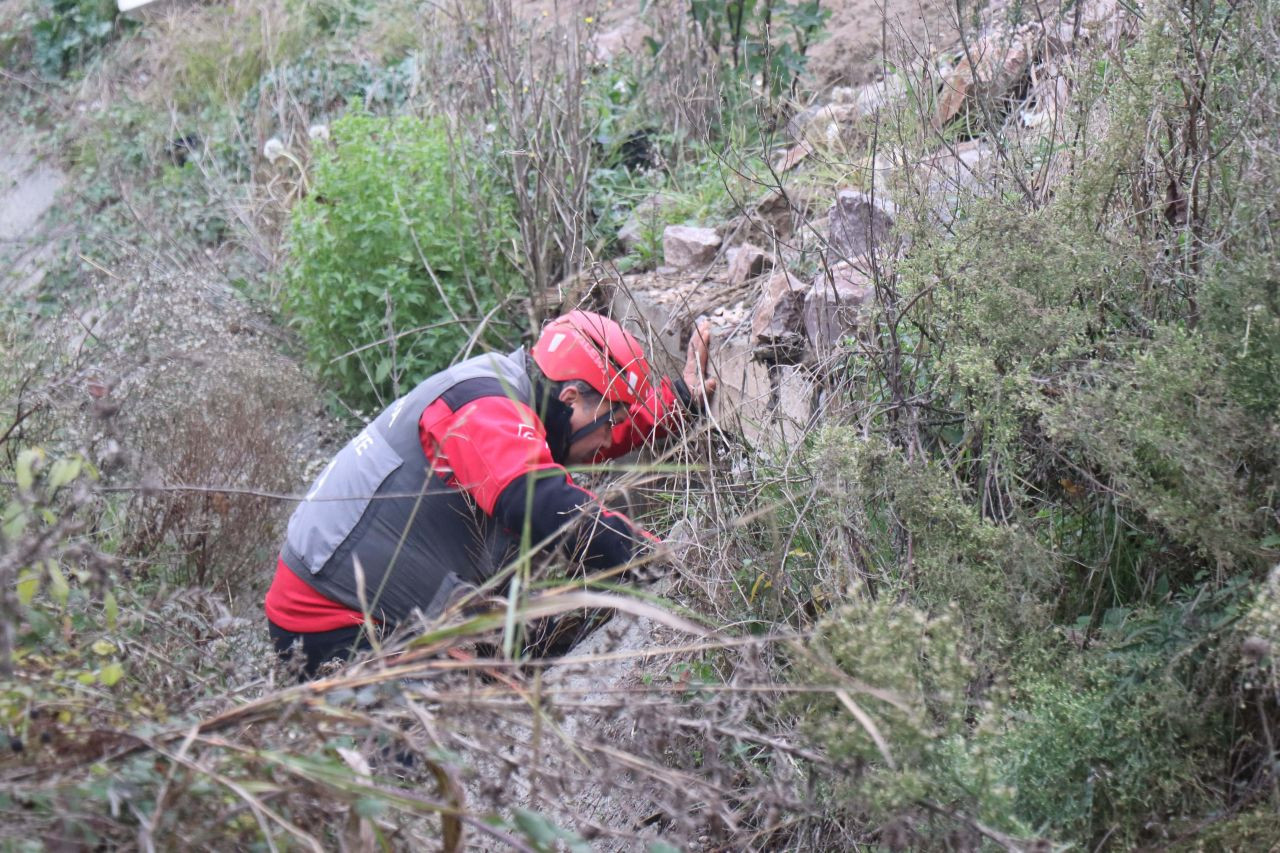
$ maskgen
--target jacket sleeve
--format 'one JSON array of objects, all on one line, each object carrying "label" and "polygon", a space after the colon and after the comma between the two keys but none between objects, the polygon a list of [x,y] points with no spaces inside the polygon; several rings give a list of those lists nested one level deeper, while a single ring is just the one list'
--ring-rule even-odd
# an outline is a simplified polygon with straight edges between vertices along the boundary
[{"label": "jacket sleeve", "polygon": [[605,509],[594,494],[574,483],[567,471],[552,460],[543,425],[527,405],[504,397],[479,397],[451,411],[434,404],[425,411],[420,422],[420,440],[434,470],[454,486],[469,493],[480,508],[517,536],[528,526],[531,543],[556,538],[591,569],[602,569],[629,562],[640,538],[653,538],[623,515]]},{"label": "jacket sleeve", "polygon": [[651,386],[650,394],[630,407],[627,419],[614,427],[612,446],[597,453],[596,462],[617,458],[639,447],[661,440],[671,433],[678,432],[683,425],[686,406],[676,384],[665,376],[660,384]]}]

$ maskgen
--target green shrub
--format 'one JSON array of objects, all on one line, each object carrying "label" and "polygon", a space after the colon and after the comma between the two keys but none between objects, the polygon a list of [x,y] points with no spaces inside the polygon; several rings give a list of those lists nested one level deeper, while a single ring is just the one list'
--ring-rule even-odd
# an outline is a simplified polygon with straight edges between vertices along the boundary
[{"label": "green shrub", "polygon": [[999,765],[990,760],[991,714],[970,687],[976,670],[966,656],[957,609],[935,618],[885,595],[876,601],[853,600],[833,611],[816,625],[811,642],[794,659],[792,680],[826,688],[799,710],[799,729],[819,745],[836,766],[829,773],[820,771],[813,776],[830,808],[828,814],[853,827],[895,826],[916,836],[908,845],[919,850],[937,829],[923,827],[921,807],[971,815],[1006,832],[1027,836],[1032,833],[1011,808],[1014,791],[1001,776]]},{"label": "green shrub", "polygon": [[1015,647],[1046,627],[1049,613],[1044,603],[1059,581],[1059,561],[1020,526],[984,519],[965,490],[941,463],[908,459],[904,453],[881,442],[864,440],[852,429],[830,428],[818,434],[810,461],[817,474],[819,526],[825,524],[843,530],[852,543],[857,572],[885,594],[905,589],[913,591],[915,603],[934,613],[950,605],[959,605],[959,619],[980,665],[994,666]]},{"label": "green shrub", "polygon": [[[492,327],[478,327],[511,289],[511,268],[500,255],[500,234],[481,232],[467,183],[459,176],[449,137],[443,124],[410,117],[387,119],[354,112],[332,125],[333,147],[317,153],[310,195],[294,208],[289,227],[284,297],[316,366],[354,404],[366,405],[396,397],[402,388],[451,363],[464,349],[472,332],[480,330],[493,340]],[[503,209],[503,194],[481,174],[473,184],[481,187],[480,203]]]},{"label": "green shrub", "polygon": [[1015,677],[1001,738],[993,744],[993,759],[1016,792],[1016,813],[1029,824],[1050,828],[1052,836],[1094,848],[1107,835],[1117,847],[1168,842],[1176,817],[1201,813],[1212,804],[1216,759],[1231,743],[1233,725],[1239,725],[1229,694],[1232,672],[1226,664],[1236,652],[1238,635],[1234,628],[1250,585],[1238,581],[1213,592],[1191,587],[1162,606],[1130,611],[1119,607],[1108,612],[1084,650],[1070,649],[1051,660],[1024,667],[1025,675]]},{"label": "green shrub", "polygon": [[1122,347],[1118,341],[1104,373],[1096,361],[1086,367],[1091,377],[1071,377],[1063,397],[1040,402],[1049,436],[1070,452],[1078,453],[1101,478],[1114,484],[1121,501],[1168,533],[1177,542],[1196,551],[1220,567],[1250,567],[1267,527],[1266,517],[1258,512],[1260,482],[1241,474],[1262,462],[1264,472],[1274,464],[1273,438],[1229,398],[1224,362],[1199,334],[1160,328],[1153,339]]},{"label": "green shrub", "polygon": [[295,59],[267,69],[241,100],[238,112],[238,123],[251,138],[257,138],[267,127],[278,133],[280,118],[278,103],[286,98],[290,105],[289,117],[296,116],[304,122],[297,130],[306,132],[306,122],[328,121],[345,112],[349,104],[362,102],[368,111],[376,113],[397,111],[406,101],[418,70],[416,57],[410,56],[384,67],[366,61],[358,62],[347,61],[329,52],[308,48]]},{"label": "green shrub", "polygon": [[731,0],[725,4],[709,0],[691,0],[690,14],[710,49],[734,70],[749,78],[759,78],[763,89],[775,96],[789,90],[805,68],[807,47],[822,35],[822,30],[831,12],[815,0],[793,3],[770,0]]},{"label": "green shrub", "polygon": [[108,42],[116,27],[117,9],[115,0],[46,0],[40,5],[39,16],[32,29],[33,43],[33,58],[39,71],[47,77],[61,77],[83,64]]}]

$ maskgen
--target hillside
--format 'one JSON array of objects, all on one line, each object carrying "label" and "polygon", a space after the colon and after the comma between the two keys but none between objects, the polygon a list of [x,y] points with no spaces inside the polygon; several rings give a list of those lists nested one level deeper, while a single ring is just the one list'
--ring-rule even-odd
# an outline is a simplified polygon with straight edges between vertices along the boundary
[{"label": "hillside", "polygon": [[[1280,5],[1206,0],[1070,0],[1036,4],[690,3],[355,0],[161,1],[123,17],[102,0],[0,0],[0,258],[0,400],[0,721],[9,744],[0,765],[4,849],[858,850],[1263,850],[1280,839],[1280,419],[1280,132]],[[289,515],[325,463],[393,399],[466,355],[529,344],[544,321],[576,307],[608,313],[646,342],[658,373],[678,376],[696,323],[710,321],[713,404],[675,434],[617,462],[573,473],[665,540],[628,575],[585,573],[553,547],[521,554],[470,601],[377,640],[372,654],[304,683],[273,654],[261,608]]]}]

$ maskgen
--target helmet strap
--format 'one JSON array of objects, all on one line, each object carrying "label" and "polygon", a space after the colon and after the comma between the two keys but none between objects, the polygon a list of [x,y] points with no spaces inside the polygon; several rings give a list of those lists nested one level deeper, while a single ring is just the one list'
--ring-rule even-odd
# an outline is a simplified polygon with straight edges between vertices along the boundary
[{"label": "helmet strap", "polygon": [[610,425],[612,421],[612,412],[607,412],[606,414],[594,420],[588,424],[573,432],[567,440],[570,447],[579,440],[589,435],[603,425]]},{"label": "helmet strap", "polygon": [[560,401],[555,394],[556,384],[547,380],[529,358],[529,372],[533,387],[534,411],[543,424],[546,431],[547,441],[553,460],[559,464],[564,464],[572,438],[568,437],[572,412],[572,408]]}]

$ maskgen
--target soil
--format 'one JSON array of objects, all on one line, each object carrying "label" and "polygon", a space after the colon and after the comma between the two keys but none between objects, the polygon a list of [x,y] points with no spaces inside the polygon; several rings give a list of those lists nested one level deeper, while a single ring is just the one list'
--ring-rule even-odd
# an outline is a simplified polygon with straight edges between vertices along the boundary
[{"label": "soil", "polygon": [[835,86],[858,86],[884,77],[885,63],[900,64],[915,59],[923,60],[956,41],[955,4],[941,0],[827,0],[822,4],[833,11],[827,25],[827,36],[809,51],[809,72],[812,88],[818,93]]},{"label": "soil", "polygon": [[[809,48],[808,79],[806,88],[821,100],[832,87],[861,85],[884,77],[886,61],[895,65],[930,55],[956,42],[956,3],[945,0],[820,0],[822,7],[831,11],[823,39]],[[516,5],[516,15],[536,26],[540,20],[578,21],[592,34],[600,59],[621,51],[644,50],[644,36],[649,34],[644,21],[653,16],[653,0],[531,0]]]}]

